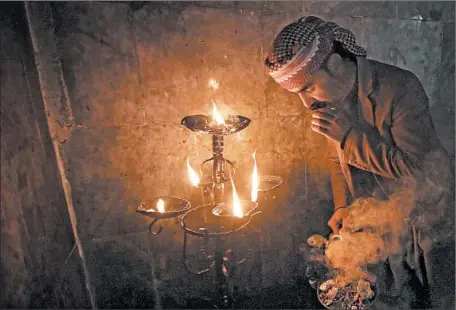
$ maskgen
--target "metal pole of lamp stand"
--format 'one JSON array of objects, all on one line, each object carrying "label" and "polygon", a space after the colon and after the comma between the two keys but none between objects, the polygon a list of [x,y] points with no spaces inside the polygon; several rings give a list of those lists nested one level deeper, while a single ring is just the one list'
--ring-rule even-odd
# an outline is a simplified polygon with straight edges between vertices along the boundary
[{"label": "metal pole of lamp stand", "polygon": [[[224,202],[225,191],[224,184],[226,180],[225,167],[225,160],[223,156],[224,146],[224,137],[221,135],[212,135],[213,145],[213,160],[214,201],[214,205],[216,205]],[[218,308],[230,308],[232,305],[232,297],[229,291],[226,277],[223,271],[224,247],[224,242],[223,237],[215,237],[215,262],[216,286],[216,302],[215,306]],[[217,217],[216,223],[219,228],[222,225],[221,218]]]},{"label": "metal pole of lamp stand", "polygon": [[[192,115],[184,117],[181,122],[184,126],[193,131],[212,135],[213,149],[213,157],[203,162],[201,168],[208,161],[213,160],[212,173],[212,180],[208,183],[204,182],[202,193],[203,195],[203,201],[207,198],[210,202],[187,212],[182,218],[181,225],[185,231],[184,236],[184,260],[186,263],[186,239],[187,233],[204,239],[206,244],[210,238],[215,238],[215,250],[213,263],[207,268],[196,272],[185,263],[188,270],[197,274],[203,274],[215,267],[215,295],[214,306],[217,308],[231,308],[234,303],[232,284],[231,280],[236,268],[235,267],[236,261],[232,250],[227,256],[225,252],[226,242],[225,237],[248,226],[252,215],[251,215],[243,221],[233,220],[232,216],[225,213],[228,210],[222,210],[224,205],[229,208],[225,198],[225,188],[224,183],[231,180],[234,173],[234,167],[233,163],[223,157],[224,148],[224,136],[233,134],[242,130],[248,126],[250,122],[248,118],[238,115],[229,115],[224,124],[213,124],[214,119],[205,115]],[[203,228],[196,229],[189,226],[191,217],[198,218],[198,212],[202,212],[201,216],[209,229]],[[214,212],[217,208],[220,213],[216,215]],[[230,166],[229,172],[226,166],[227,162]],[[254,207],[251,211],[256,208],[257,204],[249,206]],[[205,222],[207,218],[210,222]],[[228,225],[233,223],[232,227]]]}]

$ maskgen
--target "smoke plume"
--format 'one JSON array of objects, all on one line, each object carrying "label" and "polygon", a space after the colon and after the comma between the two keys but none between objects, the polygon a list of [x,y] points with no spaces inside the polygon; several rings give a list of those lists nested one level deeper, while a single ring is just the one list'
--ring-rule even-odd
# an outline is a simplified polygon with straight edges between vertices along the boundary
[{"label": "smoke plume", "polygon": [[409,223],[409,216],[413,209],[414,190],[407,190],[396,194],[387,201],[381,201],[373,198],[359,199],[352,204],[349,209],[349,216],[338,236],[330,240],[325,253],[327,261],[330,266],[336,273],[336,280],[350,283],[369,276],[365,268],[369,265],[378,263],[387,259],[388,256],[399,251],[403,239],[408,231],[407,226]]}]

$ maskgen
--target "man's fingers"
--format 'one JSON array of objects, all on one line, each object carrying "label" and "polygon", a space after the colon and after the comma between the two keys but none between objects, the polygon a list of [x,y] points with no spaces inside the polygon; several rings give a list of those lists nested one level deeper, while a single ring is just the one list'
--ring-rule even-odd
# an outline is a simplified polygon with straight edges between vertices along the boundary
[{"label": "man's fingers", "polygon": [[329,128],[330,124],[331,123],[327,121],[322,119],[312,119],[311,122],[311,124],[317,126],[325,128]]},{"label": "man's fingers", "polygon": [[329,220],[327,224],[332,230],[334,234],[338,234],[339,232],[339,225],[341,221],[342,220],[334,215],[336,214],[333,214],[333,215]]},{"label": "man's fingers", "polygon": [[328,226],[332,229],[334,235],[335,234],[339,234],[339,224],[337,222],[329,220],[331,221],[328,222]]},{"label": "man's fingers", "polygon": [[327,137],[328,137],[328,129],[317,125],[313,125],[312,123],[311,128],[313,131],[323,135]]},{"label": "man's fingers", "polygon": [[330,108],[326,107],[327,108],[321,108],[314,112],[318,112],[330,115],[336,116],[337,114],[341,110],[338,110],[334,108]]},{"label": "man's fingers", "polygon": [[335,119],[337,117],[332,113],[324,112],[320,111],[316,111],[312,113],[312,118],[315,119],[319,119],[324,120],[329,122]]}]

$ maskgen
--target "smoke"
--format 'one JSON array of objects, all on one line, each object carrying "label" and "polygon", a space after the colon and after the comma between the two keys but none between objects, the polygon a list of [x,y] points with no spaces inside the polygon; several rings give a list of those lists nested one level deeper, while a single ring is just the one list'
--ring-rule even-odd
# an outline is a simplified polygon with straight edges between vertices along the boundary
[{"label": "smoke", "polygon": [[382,201],[371,198],[365,198],[356,200],[349,208],[349,216],[342,229],[339,236],[330,240],[325,253],[327,262],[329,266],[336,274],[336,282],[350,283],[358,280],[362,278],[370,278],[366,268],[369,264],[375,264],[386,260],[389,255],[400,251],[402,242],[408,231],[407,227],[410,223],[409,216],[414,208],[414,190],[408,189],[397,193],[387,201]]},{"label": "smoke", "polygon": [[340,232],[339,238],[333,238],[329,241],[325,252],[325,256],[328,267],[335,272],[336,281],[351,282],[371,276],[367,271],[369,265],[385,261],[389,255],[410,250],[408,247],[416,236],[413,236],[412,231],[419,231],[421,236],[425,236],[434,244],[454,239],[455,230],[454,221],[454,166],[442,152],[431,152],[422,163],[421,172],[412,179],[404,181],[389,198],[386,202],[370,198],[362,198],[355,201],[349,208],[349,216]]}]

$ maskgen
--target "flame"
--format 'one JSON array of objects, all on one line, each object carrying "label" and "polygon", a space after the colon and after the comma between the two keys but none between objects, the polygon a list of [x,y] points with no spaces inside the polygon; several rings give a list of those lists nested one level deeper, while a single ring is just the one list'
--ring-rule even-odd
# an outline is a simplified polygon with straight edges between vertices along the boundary
[{"label": "flame", "polygon": [[231,180],[232,185],[233,199],[233,214],[235,217],[242,218],[243,216],[243,212],[241,206],[240,200],[238,195],[237,194],[235,186],[233,180]]},{"label": "flame", "polygon": [[218,113],[215,103],[213,103],[214,108],[213,109],[213,119],[217,125],[221,125],[224,124],[224,120],[222,116]]},{"label": "flame", "polygon": [[161,199],[159,199],[157,203],[157,207],[156,208],[158,212],[163,213],[165,212],[165,204],[163,200]]},{"label": "flame", "polygon": [[216,80],[212,79],[210,79],[208,85],[211,88],[215,90],[217,90],[219,88],[219,84]]},{"label": "flame", "polygon": [[187,166],[188,170],[189,178],[193,186],[197,187],[199,185],[200,181],[198,174],[196,172],[191,166],[189,162],[189,160],[187,157]]},{"label": "flame", "polygon": [[252,176],[251,195],[251,200],[252,202],[256,202],[258,198],[259,177],[258,174],[257,164],[255,154],[256,156],[256,151],[254,151],[252,155],[254,162],[254,164]]}]

